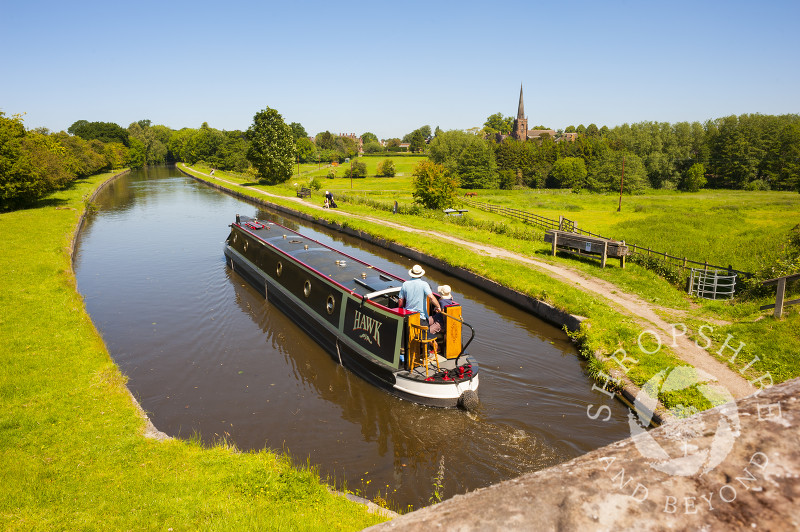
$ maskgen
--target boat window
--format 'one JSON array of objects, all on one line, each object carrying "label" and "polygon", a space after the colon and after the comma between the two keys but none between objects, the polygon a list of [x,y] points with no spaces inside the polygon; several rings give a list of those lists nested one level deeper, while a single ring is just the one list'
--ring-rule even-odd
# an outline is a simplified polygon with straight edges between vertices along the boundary
[{"label": "boat window", "polygon": [[326,305],[326,309],[329,315],[333,315],[335,308],[335,300],[333,296],[334,295],[329,295],[327,299]]},{"label": "boat window", "polygon": [[309,297],[311,292],[311,284],[309,280],[304,281],[304,293],[305,297]]},{"label": "boat window", "polygon": [[280,261],[277,263],[276,272],[277,276],[280,277],[282,273],[282,264]]}]

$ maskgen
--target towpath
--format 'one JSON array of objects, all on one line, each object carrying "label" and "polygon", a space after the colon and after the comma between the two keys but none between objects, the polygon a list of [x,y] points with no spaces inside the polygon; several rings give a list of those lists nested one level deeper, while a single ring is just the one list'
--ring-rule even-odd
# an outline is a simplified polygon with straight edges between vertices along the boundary
[{"label": "towpath", "polygon": [[[360,219],[407,232],[421,233],[436,238],[494,257],[511,259],[594,295],[600,296],[607,300],[609,305],[619,312],[630,316],[645,330],[651,330],[658,334],[663,344],[668,344],[680,358],[700,371],[707,380],[714,381],[729,391],[734,398],[741,398],[756,393],[757,389],[738,373],[719,361],[693,341],[680,333],[684,332],[679,327],[676,335],[672,324],[657,314],[662,307],[646,301],[634,294],[624,292],[620,287],[565,266],[546,262],[501,248],[457,238],[451,235],[431,230],[421,230],[379,218],[338,211],[342,215]],[[244,186],[238,183],[191,169],[193,173],[225,183],[234,188],[245,188],[262,195],[296,202],[301,205],[324,211],[322,206],[309,203],[301,198],[296,198],[277,195],[249,186]],[[739,344],[734,342],[733,348]]]}]

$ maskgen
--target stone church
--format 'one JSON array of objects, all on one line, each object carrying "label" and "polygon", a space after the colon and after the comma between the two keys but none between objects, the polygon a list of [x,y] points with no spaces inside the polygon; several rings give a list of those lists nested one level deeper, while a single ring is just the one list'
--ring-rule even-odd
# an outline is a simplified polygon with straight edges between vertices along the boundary
[{"label": "stone church", "polygon": [[[517,115],[514,121],[512,130],[510,136],[515,139],[524,141],[531,140],[541,140],[544,134],[557,141],[561,140],[574,141],[577,135],[574,133],[567,133],[562,136],[557,138],[556,131],[551,129],[531,130],[528,129],[528,120],[524,112],[523,89],[521,84]],[[508,136],[504,134],[499,140]]]}]

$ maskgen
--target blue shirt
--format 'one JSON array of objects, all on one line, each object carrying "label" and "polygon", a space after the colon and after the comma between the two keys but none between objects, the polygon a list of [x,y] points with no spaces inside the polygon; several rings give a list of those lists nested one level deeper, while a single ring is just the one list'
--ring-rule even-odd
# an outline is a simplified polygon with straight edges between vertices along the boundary
[{"label": "blue shirt", "polygon": [[433,293],[428,283],[419,279],[413,279],[404,282],[398,296],[404,300],[404,308],[410,311],[415,311],[419,312],[423,324],[426,324],[428,318],[426,301],[428,296]]}]

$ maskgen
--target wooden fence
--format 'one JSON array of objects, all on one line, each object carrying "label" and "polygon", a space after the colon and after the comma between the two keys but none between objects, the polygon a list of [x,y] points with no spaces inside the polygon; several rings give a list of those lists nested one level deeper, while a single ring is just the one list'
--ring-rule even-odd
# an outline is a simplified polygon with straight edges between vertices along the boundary
[{"label": "wooden fence", "polygon": [[686,272],[687,268],[690,269],[694,266],[702,267],[703,270],[725,270],[729,275],[736,274],[742,277],[752,277],[752,273],[734,269],[731,265],[723,266],[711,264],[706,261],[702,262],[691,260],[685,257],[678,257],[670,255],[665,252],[660,252],[632,244],[628,244],[632,254],[639,255],[643,257],[651,257],[677,269],[680,268],[682,276]]},{"label": "wooden fence", "polygon": [[[562,216],[557,220],[516,209],[494,205],[474,200],[463,198],[463,203],[477,208],[511,217],[547,230],[560,230],[569,231],[584,235],[607,239],[611,238],[578,228],[577,223]],[[705,270],[714,269],[727,271],[729,275],[737,274],[742,277],[752,277],[752,273],[734,269],[731,265],[723,266],[711,264],[706,261],[702,262],[691,260],[686,257],[678,257],[654,250],[649,247],[645,248],[634,244],[628,244],[631,255],[652,258],[681,271],[681,278],[688,274],[687,270],[697,265]]]},{"label": "wooden fence", "polygon": [[782,315],[784,306],[786,306],[800,303],[800,299],[785,301],[786,283],[799,279],[800,279],[800,274],[796,274],[763,281],[764,286],[777,285],[776,299],[776,303],[759,307],[761,310],[774,309],[774,317],[779,319]]}]

